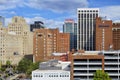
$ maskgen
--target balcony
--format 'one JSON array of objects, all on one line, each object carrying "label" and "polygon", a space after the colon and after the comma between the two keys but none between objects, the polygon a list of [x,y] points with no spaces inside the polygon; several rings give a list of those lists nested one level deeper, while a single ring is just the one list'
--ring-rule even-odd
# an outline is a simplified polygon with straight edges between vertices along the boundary
[{"label": "balcony", "polygon": [[87,68],[83,67],[78,67],[77,69],[76,67],[72,70],[101,70],[103,68],[99,67],[93,67],[89,68],[85,67]]},{"label": "balcony", "polygon": [[117,64],[118,66],[118,62],[110,61],[105,61],[105,65],[107,64],[111,65],[109,64]]},{"label": "balcony", "polygon": [[74,73],[74,76],[93,76],[93,73]]},{"label": "balcony", "polygon": [[100,67],[93,67],[95,68],[92,67],[88,69],[91,70],[102,70],[102,68]]},{"label": "balcony", "polygon": [[74,73],[74,76],[87,76],[87,73]]},{"label": "balcony", "polygon": [[107,73],[111,76],[118,76],[120,74],[118,73]]},{"label": "balcony", "polygon": [[79,62],[75,62],[72,64],[77,65],[84,65],[82,64],[86,65],[89,63]]},{"label": "balcony", "polygon": [[75,62],[72,64],[77,65],[84,65],[82,64],[87,65],[95,65],[93,64],[98,65],[102,65],[102,62],[98,61],[93,61],[95,62]]},{"label": "balcony", "polygon": [[119,70],[119,68],[115,67],[110,68],[112,67],[107,67],[109,68],[104,68],[104,70]]},{"label": "balcony", "polygon": [[112,57],[108,56],[105,56],[105,59],[119,59],[119,57],[117,56],[110,56]]},{"label": "balcony", "polygon": [[91,63],[87,63],[90,65],[102,65],[102,62],[93,62]]},{"label": "balcony", "polygon": [[88,70],[87,67],[80,67],[76,68],[75,66],[74,70]]}]

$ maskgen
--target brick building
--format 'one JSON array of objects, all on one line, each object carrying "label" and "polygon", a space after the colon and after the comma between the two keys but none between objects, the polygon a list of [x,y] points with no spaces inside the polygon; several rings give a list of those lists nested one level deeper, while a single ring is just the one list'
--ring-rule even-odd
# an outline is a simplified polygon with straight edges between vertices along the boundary
[{"label": "brick building", "polygon": [[70,39],[69,33],[59,33],[59,37],[57,38],[59,38],[58,47],[58,52],[68,52],[69,50],[70,45],[68,44],[70,44],[69,37]]},{"label": "brick building", "polygon": [[33,37],[34,37],[33,40],[33,44],[34,42],[33,46],[34,60],[37,61],[51,59],[49,58],[53,55],[50,55],[54,52],[66,52],[66,54],[68,50],[69,52],[69,34],[67,33],[59,33],[59,30],[57,29],[48,29],[44,28],[46,29],[35,29]]},{"label": "brick building", "polygon": [[107,20],[99,17],[97,18],[96,19],[96,29],[95,36],[96,36],[95,40],[96,38],[95,42],[96,44],[95,43],[96,49],[97,50],[109,50],[113,43],[112,42],[113,39],[112,34],[112,21],[111,20]]},{"label": "brick building", "polygon": [[113,49],[116,50],[120,50],[120,23],[113,23],[113,29],[112,27],[113,35]]}]

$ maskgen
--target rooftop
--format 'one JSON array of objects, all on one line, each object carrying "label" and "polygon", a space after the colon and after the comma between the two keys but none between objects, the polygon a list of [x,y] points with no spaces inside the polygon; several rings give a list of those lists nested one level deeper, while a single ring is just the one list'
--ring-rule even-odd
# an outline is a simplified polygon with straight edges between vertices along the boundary
[{"label": "rooftop", "polygon": [[53,56],[59,56],[66,55],[68,53],[52,53]]},{"label": "rooftop", "polygon": [[97,55],[101,52],[99,51],[84,51],[83,53],[81,52],[75,52],[74,55]]},{"label": "rooftop", "polygon": [[49,61],[40,63],[39,66],[39,70],[67,70],[65,71],[70,70],[69,68],[70,62],[64,62],[56,60],[51,60]]}]

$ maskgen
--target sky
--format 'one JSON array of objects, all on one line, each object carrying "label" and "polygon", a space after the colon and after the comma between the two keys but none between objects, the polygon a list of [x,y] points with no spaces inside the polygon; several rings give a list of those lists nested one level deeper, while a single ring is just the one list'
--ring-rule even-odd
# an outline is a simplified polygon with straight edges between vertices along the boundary
[{"label": "sky", "polygon": [[77,21],[77,8],[99,8],[100,10],[100,16],[105,17],[103,16],[107,16],[107,18],[114,21],[115,22],[120,22],[120,0],[0,0],[0,16],[6,17],[5,18],[5,25],[7,26],[10,22],[12,17],[15,16],[21,16],[25,18],[27,23],[29,24],[33,24],[35,20],[36,21],[39,21],[37,20],[44,22],[45,26],[49,28],[60,28],[58,29],[62,30],[62,25],[64,24],[64,20],[67,19],[75,19],[73,20]]}]

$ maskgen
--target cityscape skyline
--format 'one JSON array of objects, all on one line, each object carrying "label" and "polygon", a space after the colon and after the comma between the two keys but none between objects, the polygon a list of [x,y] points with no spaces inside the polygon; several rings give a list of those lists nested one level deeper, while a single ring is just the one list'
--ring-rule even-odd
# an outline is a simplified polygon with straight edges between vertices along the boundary
[{"label": "cityscape skyline", "polygon": [[[109,80],[104,77],[114,80],[120,80],[120,22],[120,5],[119,0],[114,1],[112,0],[74,0],[76,1],[68,0],[12,0],[0,0],[0,80],[17,79],[24,79],[41,80],[97,80],[97,78],[101,78],[107,80]],[[99,69],[102,72],[102,77],[96,76]]]},{"label": "cityscape skyline", "polygon": [[[42,21],[45,23],[46,27],[53,28],[59,27],[60,31],[62,31],[62,24],[63,24],[65,19],[67,18],[71,18],[75,20],[76,22],[77,15],[76,17],[77,12],[77,8],[100,8],[100,16],[107,16],[107,18],[113,20],[113,21],[118,20],[120,21],[120,11],[118,10],[120,7],[120,5],[119,0],[113,1],[114,0],[109,0],[109,2],[108,4],[108,0],[83,0],[71,1],[73,0],[66,1],[60,0],[56,1],[52,1],[46,0],[47,1],[31,0],[19,0],[13,1],[1,0],[0,2],[1,4],[0,15],[4,17],[5,17],[6,21],[5,20],[5,25],[7,25],[9,21],[10,22],[12,17],[15,16],[23,16],[26,20],[28,24],[30,24],[37,20]],[[56,5],[57,3],[57,7]],[[65,4],[66,3],[68,4]]]}]

